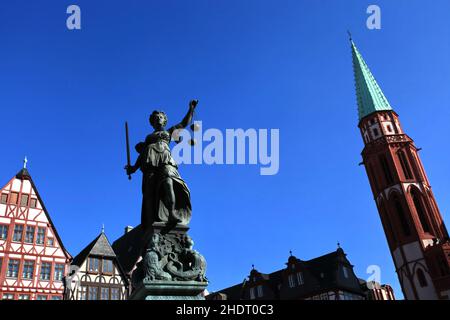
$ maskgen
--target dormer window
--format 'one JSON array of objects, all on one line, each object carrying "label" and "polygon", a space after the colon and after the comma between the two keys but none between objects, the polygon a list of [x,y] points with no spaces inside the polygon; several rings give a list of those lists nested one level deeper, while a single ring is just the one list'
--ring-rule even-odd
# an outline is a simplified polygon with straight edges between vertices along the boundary
[{"label": "dormer window", "polygon": [[295,286],[295,281],[294,274],[290,274],[288,277],[289,288],[294,288]]},{"label": "dormer window", "polygon": [[297,277],[297,281],[298,285],[303,285],[304,283],[303,273],[302,272],[298,272],[296,275]]},{"label": "dormer window", "polygon": [[253,299],[251,300],[255,299],[255,288],[253,287],[251,288],[250,289],[250,299]]},{"label": "dormer window", "polygon": [[349,275],[348,270],[346,266],[344,266],[343,269],[343,273],[345,278],[349,278]]},{"label": "dormer window", "polygon": [[264,286],[260,285],[258,286],[257,287],[257,293],[258,297],[263,297],[263,287]]}]

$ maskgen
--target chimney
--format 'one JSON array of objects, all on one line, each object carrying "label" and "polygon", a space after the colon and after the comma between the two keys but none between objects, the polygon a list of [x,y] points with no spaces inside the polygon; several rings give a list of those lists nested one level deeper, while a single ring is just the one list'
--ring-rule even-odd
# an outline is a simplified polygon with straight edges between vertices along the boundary
[{"label": "chimney", "polygon": [[124,234],[126,234],[132,230],[134,228],[131,226],[127,226],[126,225]]}]

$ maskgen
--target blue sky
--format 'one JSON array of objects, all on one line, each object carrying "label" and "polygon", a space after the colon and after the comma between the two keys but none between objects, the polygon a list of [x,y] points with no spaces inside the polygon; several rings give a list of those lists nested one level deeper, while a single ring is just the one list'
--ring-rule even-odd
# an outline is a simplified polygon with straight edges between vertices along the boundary
[{"label": "blue sky", "polygon": [[[4,184],[21,168],[24,155],[29,157],[29,169],[68,250],[74,256],[99,233],[103,223],[111,242],[121,235],[125,226],[139,224],[141,199],[139,174],[130,183],[122,169],[126,162],[123,123],[129,121],[132,146],[150,132],[147,119],[153,109],[163,109],[168,113],[170,125],[182,119],[191,98],[200,99],[196,120],[202,120],[205,128],[280,128],[280,172],[274,176],[259,176],[259,166],[241,165],[182,165],[179,170],[192,192],[193,214],[190,233],[196,243],[196,248],[207,258],[211,292],[241,282],[248,274],[253,263],[263,273],[283,268],[291,249],[300,259],[310,259],[334,250],[339,240],[359,276],[367,279],[366,268],[373,264],[381,266],[382,282],[391,284],[399,298],[401,292],[364,169],[358,165],[363,144],[358,129],[350,46],[345,30],[350,29],[357,45],[394,109],[399,113],[404,129],[416,141],[445,221],[449,222],[450,199],[446,197],[450,176],[448,138],[450,65],[448,59],[450,48],[449,2],[444,0],[426,1],[403,0],[393,1],[259,1],[253,0],[175,1],[78,1],[1,2],[0,7],[0,94],[2,141],[0,184]],[[79,5],[82,12],[82,30],[70,31],[66,28],[66,8],[71,4]],[[366,8],[376,2],[382,9],[382,30],[368,30]]]}]

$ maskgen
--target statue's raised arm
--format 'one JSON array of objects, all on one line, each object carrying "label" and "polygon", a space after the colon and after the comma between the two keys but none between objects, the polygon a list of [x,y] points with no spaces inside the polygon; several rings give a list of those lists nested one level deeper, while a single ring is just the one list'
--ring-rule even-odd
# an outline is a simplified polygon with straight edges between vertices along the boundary
[{"label": "statue's raised arm", "polygon": [[168,131],[171,135],[175,129],[183,129],[187,127],[192,121],[194,111],[198,103],[198,100],[191,100],[189,104],[189,109],[187,113],[180,123],[177,124],[168,129]]}]

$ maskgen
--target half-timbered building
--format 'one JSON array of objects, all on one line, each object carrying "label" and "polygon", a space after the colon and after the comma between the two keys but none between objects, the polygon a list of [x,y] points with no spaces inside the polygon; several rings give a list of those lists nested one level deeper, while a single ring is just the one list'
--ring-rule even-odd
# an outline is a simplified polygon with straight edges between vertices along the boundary
[{"label": "half-timbered building", "polygon": [[71,267],[71,271],[66,280],[66,299],[71,300],[124,300],[128,298],[128,282],[124,272],[103,230],[100,234],[74,258]]},{"label": "half-timbered building", "polygon": [[0,191],[0,299],[7,300],[63,300],[64,288],[63,280],[70,264],[71,257],[64,247],[56,229],[32,179],[24,163],[24,168],[7,183]]}]

